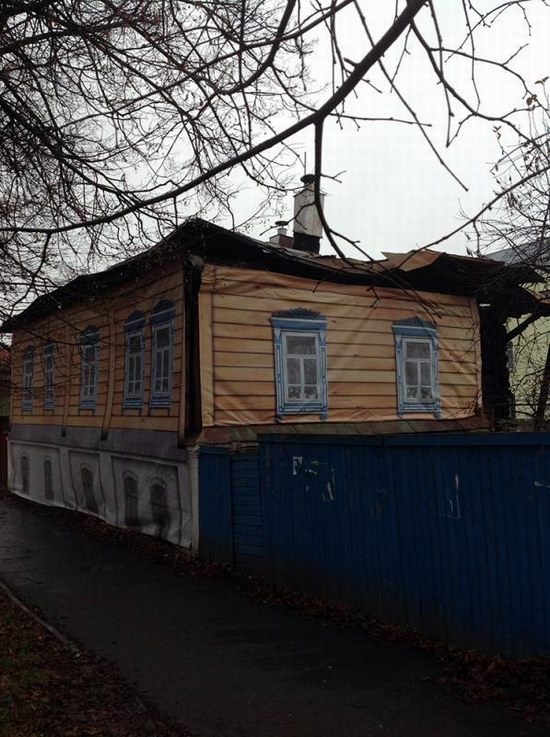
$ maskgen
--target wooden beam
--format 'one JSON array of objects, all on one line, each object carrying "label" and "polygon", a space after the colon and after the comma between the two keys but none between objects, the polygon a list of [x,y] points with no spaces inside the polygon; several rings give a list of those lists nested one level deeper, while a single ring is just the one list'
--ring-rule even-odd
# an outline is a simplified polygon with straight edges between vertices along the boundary
[{"label": "wooden beam", "polygon": [[212,291],[214,274],[207,274],[205,270],[199,294],[199,337],[201,400],[203,426],[212,426],[214,422],[214,387],[213,354],[212,307]]},{"label": "wooden beam", "polygon": [[186,431],[186,408],[187,384],[188,380],[186,358],[186,306],[185,283],[185,273],[183,267],[181,270],[180,295],[181,309],[181,325],[180,370],[179,408],[178,427],[178,443],[179,447],[184,447]]},{"label": "wooden beam", "polygon": [[101,432],[101,439],[104,440],[107,438],[113,411],[113,407],[115,388],[116,349],[116,328],[115,315],[112,302],[111,301],[109,312],[109,329],[107,346],[109,350],[108,363],[108,387]]}]

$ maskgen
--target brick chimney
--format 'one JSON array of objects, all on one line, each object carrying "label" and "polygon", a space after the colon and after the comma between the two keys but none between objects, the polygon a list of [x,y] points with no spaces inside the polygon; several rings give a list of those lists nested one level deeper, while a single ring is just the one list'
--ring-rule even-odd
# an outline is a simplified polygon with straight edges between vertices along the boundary
[{"label": "brick chimney", "polygon": [[284,247],[293,247],[293,238],[287,234],[286,226],[289,225],[287,221],[280,220],[275,223],[277,227],[277,231],[276,235],[270,237],[270,243]]}]

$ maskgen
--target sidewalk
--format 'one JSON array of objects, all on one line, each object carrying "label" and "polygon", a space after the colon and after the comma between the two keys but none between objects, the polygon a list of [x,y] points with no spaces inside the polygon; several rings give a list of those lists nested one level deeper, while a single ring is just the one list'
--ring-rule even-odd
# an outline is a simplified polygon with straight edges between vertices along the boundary
[{"label": "sidewalk", "polygon": [[222,579],[197,579],[140,558],[108,541],[95,539],[61,523],[63,519],[39,515],[29,506],[19,508],[0,501],[0,576],[27,604],[38,607],[53,625],[88,648],[117,662],[125,678],[135,682],[158,707],[202,737],[368,737],[372,735],[408,737],[538,737],[547,731],[516,720],[504,711],[464,704],[429,679],[436,671],[436,658],[370,637],[358,629],[329,627],[255,603],[239,595],[238,582]]}]

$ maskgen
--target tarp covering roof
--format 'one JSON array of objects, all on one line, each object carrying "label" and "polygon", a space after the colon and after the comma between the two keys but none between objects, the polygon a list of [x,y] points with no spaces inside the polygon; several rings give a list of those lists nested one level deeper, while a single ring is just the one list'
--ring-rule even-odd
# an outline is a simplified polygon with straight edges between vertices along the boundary
[{"label": "tarp covering roof", "polygon": [[185,222],[154,247],[98,273],[79,276],[68,283],[37,299],[20,314],[7,320],[0,328],[1,332],[11,332],[16,328],[85,298],[107,293],[119,285],[161,265],[175,260],[188,261],[194,256],[211,263],[254,268],[324,281],[370,285],[474,296],[481,302],[499,301],[509,306],[508,315],[516,316],[538,310],[550,315],[550,306],[522,288],[522,284],[540,281],[539,275],[529,266],[500,263],[488,258],[476,258],[454,255],[426,249],[402,253],[386,253],[382,261],[363,261],[316,254],[261,241],[194,217]]}]

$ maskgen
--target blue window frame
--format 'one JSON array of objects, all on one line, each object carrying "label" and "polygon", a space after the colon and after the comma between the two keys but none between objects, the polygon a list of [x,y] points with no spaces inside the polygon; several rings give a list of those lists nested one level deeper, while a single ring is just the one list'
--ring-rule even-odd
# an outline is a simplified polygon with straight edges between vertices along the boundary
[{"label": "blue window frame", "polygon": [[32,410],[33,395],[34,355],[34,350],[31,346],[24,350],[22,357],[22,409],[27,411]]},{"label": "blue window frame", "polygon": [[433,413],[437,418],[441,417],[439,382],[438,373],[438,352],[437,329],[434,324],[415,317],[393,323],[393,329],[395,341],[398,414],[415,413]]},{"label": "blue window frame", "polygon": [[85,409],[95,409],[97,398],[98,368],[99,338],[99,331],[93,327],[89,327],[81,334],[80,343],[81,362],[80,385],[80,398],[79,407]]},{"label": "blue window frame", "polygon": [[128,319],[125,325],[125,372],[124,395],[124,407],[141,407],[143,403],[144,342],[144,334],[145,318],[143,313],[135,311]]},{"label": "blue window frame", "polygon": [[43,380],[44,378],[43,403],[44,409],[54,409],[54,343],[49,342],[44,345],[43,354]]},{"label": "blue window frame", "polygon": [[151,379],[151,394],[149,403],[151,407],[170,407],[172,390],[173,340],[175,309],[172,302],[163,300],[156,305],[151,317],[152,358]]},{"label": "blue window frame", "polygon": [[326,343],[326,318],[312,311],[299,308],[275,313],[271,319],[273,328],[277,409],[277,418],[293,414],[319,414],[322,420],[328,417],[328,405]]}]

